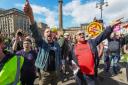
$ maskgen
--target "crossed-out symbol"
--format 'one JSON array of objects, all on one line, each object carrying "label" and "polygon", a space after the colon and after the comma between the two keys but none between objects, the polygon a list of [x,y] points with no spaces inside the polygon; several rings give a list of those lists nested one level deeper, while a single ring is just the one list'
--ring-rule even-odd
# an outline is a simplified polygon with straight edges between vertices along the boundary
[{"label": "crossed-out symbol", "polygon": [[96,22],[93,22],[89,24],[87,28],[87,30],[88,34],[89,34],[93,37],[98,36],[102,31],[102,25],[100,23]]}]

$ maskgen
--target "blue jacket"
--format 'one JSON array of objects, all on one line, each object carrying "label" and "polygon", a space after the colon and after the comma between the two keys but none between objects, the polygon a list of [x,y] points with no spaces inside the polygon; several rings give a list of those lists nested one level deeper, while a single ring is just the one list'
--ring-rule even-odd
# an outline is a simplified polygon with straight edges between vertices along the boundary
[{"label": "blue jacket", "polygon": [[[34,37],[39,50],[38,53],[37,58],[35,62],[35,66],[38,68],[45,70],[45,67],[46,69],[48,65],[47,64],[49,63],[47,63],[49,55],[50,48],[47,42],[43,39],[42,38],[42,37],[38,30],[36,29],[38,29],[36,24],[34,24],[30,26],[30,28],[32,32],[32,36]],[[56,42],[54,42],[54,45],[56,49],[55,52],[55,62],[56,70],[60,70],[61,60],[61,49],[58,43]]]}]

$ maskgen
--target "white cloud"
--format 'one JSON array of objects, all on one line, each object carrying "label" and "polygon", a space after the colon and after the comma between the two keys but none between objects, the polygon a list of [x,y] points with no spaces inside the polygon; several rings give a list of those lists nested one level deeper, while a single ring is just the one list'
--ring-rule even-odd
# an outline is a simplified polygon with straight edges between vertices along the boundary
[{"label": "white cloud", "polygon": [[23,7],[25,5],[21,4],[18,4],[18,3],[14,5],[17,7]]},{"label": "white cloud", "polygon": [[[71,1],[67,3],[63,6],[63,10],[64,16],[70,16],[72,17],[71,21],[68,19],[66,19],[68,23],[69,22],[71,26],[77,26],[81,24],[82,23],[87,23],[92,21],[95,16],[98,18],[100,18],[100,11],[97,7],[96,9],[96,1],[98,0],[90,0],[91,2],[82,3],[83,0],[71,0]],[[107,1],[109,6],[107,7],[103,6],[103,18],[105,22],[106,23],[110,23],[110,21],[118,17],[123,17],[123,16],[128,18],[128,4],[127,6],[128,0],[105,0],[103,1]],[[56,9],[55,10],[51,10],[45,7],[40,6],[36,5],[32,5],[34,4],[31,5],[35,14],[37,14],[45,16],[45,19],[41,19],[39,16],[38,19],[39,21],[44,20],[45,20],[46,23],[50,26],[57,25],[58,20],[54,20],[58,17],[58,13]],[[23,7],[23,5],[21,4],[16,4],[17,7]]]},{"label": "white cloud", "polygon": [[128,0],[108,0],[109,4],[109,5],[105,11],[103,12],[107,15],[105,16],[109,16],[111,20],[112,15],[113,16],[116,16],[112,18],[119,17],[128,17],[128,11],[127,13],[128,9],[128,4],[127,6]]},{"label": "white cloud", "polygon": [[36,18],[38,22],[42,22],[42,17],[36,17]]},{"label": "white cloud", "polygon": [[81,4],[80,0],[72,0],[72,1],[68,3],[63,7],[64,11],[64,15],[68,15],[73,17],[73,21],[70,21],[74,24],[79,24],[89,22],[93,20],[93,19],[98,13],[95,7],[95,3],[94,2],[86,4]]},{"label": "white cloud", "polygon": [[44,15],[45,17],[45,21],[49,26],[53,26],[56,25],[57,22],[55,20],[56,13],[55,12],[50,10],[45,7],[35,5],[31,5],[33,9],[33,12],[37,14]]},{"label": "white cloud", "polygon": [[[96,8],[96,2],[94,1],[95,2],[85,3],[84,4],[80,2],[82,1],[80,0],[72,0],[72,1],[66,4],[66,6],[65,4],[63,8],[64,10],[64,15],[68,16],[72,16],[73,18],[72,24],[76,24],[80,25],[79,24],[88,22],[92,21],[95,16],[99,18],[100,18],[100,10]],[[119,17],[123,16],[128,18],[128,4],[127,6],[128,0],[104,0],[108,2],[109,6],[107,7],[106,8],[104,4],[103,11],[103,18],[105,21],[107,23],[116,18]]]},{"label": "white cloud", "polygon": [[[42,15],[45,16],[45,23],[49,25],[47,26],[55,26],[57,23],[55,20],[56,13],[55,12],[48,9],[48,8],[37,5],[31,4],[31,6],[33,10],[34,14]],[[14,5],[18,7],[22,7],[25,5],[19,4]],[[40,22],[42,19],[38,17],[39,18],[37,18]]]}]

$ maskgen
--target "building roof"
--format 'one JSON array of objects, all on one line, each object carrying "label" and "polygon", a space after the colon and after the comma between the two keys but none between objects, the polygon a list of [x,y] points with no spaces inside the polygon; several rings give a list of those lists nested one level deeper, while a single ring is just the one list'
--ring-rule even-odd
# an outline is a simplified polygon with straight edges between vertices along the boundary
[{"label": "building roof", "polygon": [[64,31],[69,30],[67,31],[71,30],[70,31],[82,29],[79,27],[70,27],[66,29],[63,29]]},{"label": "building roof", "polygon": [[[24,15],[24,12],[20,10],[15,8],[13,8],[6,10],[2,10],[1,14],[0,12],[0,17],[3,16],[16,13],[17,15],[17,13],[20,14]],[[0,8],[0,10],[1,10],[1,9]]]},{"label": "building roof", "polygon": [[0,8],[0,14],[2,14],[5,10],[5,9]]}]

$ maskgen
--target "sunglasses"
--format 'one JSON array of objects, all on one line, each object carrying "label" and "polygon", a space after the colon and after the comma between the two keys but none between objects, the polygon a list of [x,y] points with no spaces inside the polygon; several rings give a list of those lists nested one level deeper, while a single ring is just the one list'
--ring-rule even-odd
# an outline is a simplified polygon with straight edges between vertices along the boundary
[{"label": "sunglasses", "polygon": [[25,44],[32,44],[30,43],[22,43]]}]

